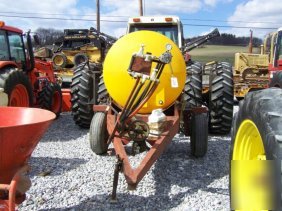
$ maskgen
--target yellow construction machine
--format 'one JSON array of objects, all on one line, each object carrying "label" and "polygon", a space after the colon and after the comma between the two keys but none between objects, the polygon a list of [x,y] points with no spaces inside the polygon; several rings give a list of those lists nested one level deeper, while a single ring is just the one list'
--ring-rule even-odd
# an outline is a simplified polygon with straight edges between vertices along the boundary
[{"label": "yellow construction machine", "polygon": [[263,45],[261,47],[261,51],[259,54],[251,53],[235,53],[234,72],[234,94],[237,99],[242,99],[249,91],[253,91],[267,88],[269,83],[269,66],[274,58],[274,52],[275,46],[277,39],[278,32],[273,32],[266,35]]}]

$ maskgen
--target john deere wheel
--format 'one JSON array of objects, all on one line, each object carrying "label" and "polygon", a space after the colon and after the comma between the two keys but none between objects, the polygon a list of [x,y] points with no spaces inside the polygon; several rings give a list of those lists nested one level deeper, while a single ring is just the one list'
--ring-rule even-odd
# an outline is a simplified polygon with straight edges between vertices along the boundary
[{"label": "john deere wheel", "polygon": [[56,83],[50,83],[43,87],[42,91],[38,93],[38,104],[39,104],[41,108],[49,110],[55,113],[57,118],[60,116],[62,105],[62,94],[61,87]]},{"label": "john deere wheel", "polygon": [[[80,65],[76,67],[74,71],[74,75],[72,79],[71,90],[71,94],[72,112],[75,123],[81,127],[85,128],[89,128],[94,112],[93,111],[92,104],[90,104],[93,97],[93,79],[91,75],[91,71],[88,66],[89,65],[81,64]],[[98,86],[96,86],[96,94],[97,92]],[[97,99],[96,100],[92,103],[96,103]],[[94,82],[98,84],[98,81]]]},{"label": "john deere wheel", "polygon": [[277,87],[282,88],[282,71],[278,71],[274,73],[273,76],[273,77],[270,81],[269,87]]},{"label": "john deere wheel", "polygon": [[208,114],[206,113],[202,113],[200,114],[196,114],[192,115],[191,124],[191,131],[190,142],[191,154],[196,157],[202,157],[206,154],[208,145]]},{"label": "john deere wheel", "polygon": [[67,63],[67,58],[65,54],[61,53],[57,53],[53,55],[52,60],[53,63],[55,67],[59,68],[63,68],[66,67]]},{"label": "john deere wheel", "polygon": [[[282,89],[271,88],[264,90],[248,93],[245,97],[244,101],[241,101],[239,110],[233,122],[231,150],[230,156],[231,162],[230,182],[231,208],[233,209],[246,208],[243,210],[281,210],[281,170],[282,148],[282,132],[281,128],[282,122]],[[275,200],[278,200],[279,207],[275,207]],[[264,160],[271,160],[274,162],[267,162]]]},{"label": "john deere wheel", "polygon": [[233,114],[233,103],[234,93],[233,88],[234,90],[233,77],[232,67],[229,63],[223,62],[219,63],[213,64],[212,72],[210,76],[209,95],[209,106],[210,114],[209,125],[209,129],[210,133],[217,134],[228,134],[230,131],[232,122]]},{"label": "john deere wheel", "polygon": [[106,119],[106,114],[102,112],[97,112],[93,117],[90,128],[89,137],[90,145],[91,149],[94,153],[98,155],[106,153],[108,148],[107,142],[109,135],[107,130]]},{"label": "john deere wheel", "polygon": [[32,86],[27,75],[21,71],[11,67],[10,68],[6,68],[0,71],[0,87],[4,89],[4,91],[8,96],[8,106],[25,107],[31,107],[33,104],[33,95]]},{"label": "john deere wheel", "polygon": [[[185,108],[187,109],[195,107],[201,106],[202,96],[202,64],[198,62],[193,62],[192,64],[186,67],[186,78],[184,90],[183,99],[185,103]],[[186,136],[190,136],[190,132],[191,130],[190,126],[191,124],[187,122],[185,122],[183,118],[180,123],[180,129]]]}]

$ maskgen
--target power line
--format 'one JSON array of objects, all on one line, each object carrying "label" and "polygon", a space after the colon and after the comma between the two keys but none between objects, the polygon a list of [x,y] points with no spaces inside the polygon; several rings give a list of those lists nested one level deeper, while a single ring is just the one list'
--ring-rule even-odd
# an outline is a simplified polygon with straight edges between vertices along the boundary
[{"label": "power line", "polygon": [[[67,16],[84,17],[96,17],[96,14],[89,14],[79,15],[67,13],[50,13],[34,12],[2,12],[1,10],[0,15],[1,17],[1,14],[8,14],[29,15],[60,15],[58,16],[62,15]],[[106,15],[108,16],[102,16],[105,17],[116,17],[125,18],[129,18],[130,16],[111,15]]]},{"label": "power line", "polygon": [[271,28],[273,27],[261,27],[245,26],[233,26],[221,25],[217,25],[201,24],[191,24],[183,23],[183,25],[191,26],[206,27],[210,27],[225,28],[235,28],[250,29],[261,29],[266,30],[264,29],[271,30],[276,30],[277,28],[278,27]]},{"label": "power line", "polygon": [[[227,28],[232,28],[253,29],[273,30],[275,30],[278,28],[276,27],[264,27],[246,26],[234,26],[222,25],[204,24],[194,24],[184,23],[182,24],[188,26],[204,27],[208,27]],[[11,17],[29,19],[34,19],[53,20],[62,20],[67,21],[65,20],[76,21],[81,21],[94,22],[97,20],[95,19],[90,19],[72,18],[67,18],[45,17],[41,17],[27,16],[9,15],[0,15],[0,17]],[[99,21],[104,22],[128,23],[124,20],[112,20],[102,19]]]},{"label": "power line", "polygon": [[[42,17],[26,16],[9,15],[0,15],[1,18],[1,16],[4,17],[12,17],[28,19],[36,19],[53,20],[63,20],[80,21],[90,21],[92,22],[97,20],[95,19],[88,19],[72,18],[64,18],[48,17]],[[108,22],[126,22],[127,24],[127,21],[119,20],[110,20],[102,19],[99,21]]]},{"label": "power line", "polygon": [[[252,23],[258,23],[275,24],[279,24],[281,23],[266,21],[251,21],[235,20],[231,21],[216,19],[209,19],[191,18],[183,18],[180,20],[184,21],[186,20],[191,21],[210,22],[217,22],[236,23],[247,23],[245,24]],[[52,13],[34,12],[20,12],[6,11],[2,12],[1,10],[0,14],[18,14],[23,15],[27,14],[32,15],[59,15],[79,17],[95,17],[96,15],[97,14],[92,14],[78,15],[67,13]],[[109,17],[109,18],[114,17],[125,18],[129,18],[130,16],[112,15],[100,15],[106,18]],[[143,10],[145,7],[145,0],[143,2]]]}]

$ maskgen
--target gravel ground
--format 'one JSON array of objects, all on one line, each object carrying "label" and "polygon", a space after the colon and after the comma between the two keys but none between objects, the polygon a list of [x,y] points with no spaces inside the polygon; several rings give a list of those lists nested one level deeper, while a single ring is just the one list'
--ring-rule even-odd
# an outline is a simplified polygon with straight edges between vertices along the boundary
[{"label": "gravel ground", "polygon": [[[196,159],[190,156],[190,141],[188,137],[177,135],[164,153],[139,184],[136,191],[128,191],[124,176],[120,173],[118,189],[118,203],[111,204],[109,199],[112,187],[115,156],[96,156],[90,149],[88,139],[88,130],[82,129],[75,125],[69,113],[63,113],[60,118],[53,123],[34,151],[30,160],[32,185],[27,194],[27,200],[19,206],[19,210],[125,210],[187,210],[191,211],[202,210],[229,210],[228,171],[230,136],[217,136],[209,137],[208,152],[204,158]],[[135,166],[140,161],[144,153],[129,157]]]}]

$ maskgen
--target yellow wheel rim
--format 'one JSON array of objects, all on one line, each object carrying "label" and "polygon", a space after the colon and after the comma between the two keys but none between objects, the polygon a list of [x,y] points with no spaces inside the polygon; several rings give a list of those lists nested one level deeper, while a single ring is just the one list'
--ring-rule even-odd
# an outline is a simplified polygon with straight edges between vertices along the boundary
[{"label": "yellow wheel rim", "polygon": [[61,66],[62,65],[64,61],[62,56],[58,56],[60,55],[56,56],[55,55],[53,62],[56,64],[54,65]]},{"label": "yellow wheel rim", "polygon": [[266,160],[265,151],[262,139],[258,129],[254,123],[250,120],[244,120],[240,126],[236,136],[235,141],[233,155],[233,160]]},{"label": "yellow wheel rim", "polygon": [[262,138],[258,129],[254,122],[250,120],[244,120],[239,127],[235,139],[233,152],[231,166],[231,208],[235,210],[243,210],[258,211],[270,209],[273,205],[272,201],[273,199],[271,192],[272,192],[271,171],[270,167],[272,161],[266,160],[266,154]]}]

